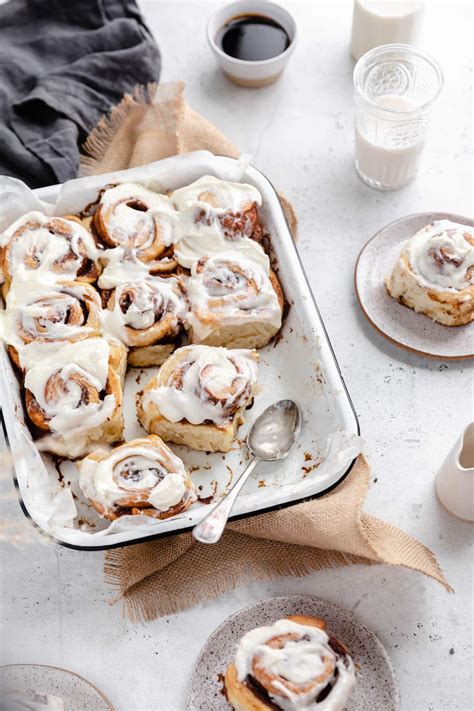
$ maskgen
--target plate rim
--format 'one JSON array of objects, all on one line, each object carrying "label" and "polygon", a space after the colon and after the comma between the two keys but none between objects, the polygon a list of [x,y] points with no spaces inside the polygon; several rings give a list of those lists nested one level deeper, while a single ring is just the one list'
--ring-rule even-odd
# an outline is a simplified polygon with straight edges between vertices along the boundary
[{"label": "plate rim", "polygon": [[[370,243],[379,237],[380,233],[397,224],[413,218],[436,214],[442,216],[440,219],[445,219],[456,218],[454,221],[466,220],[472,222],[471,218],[455,213],[437,211],[414,213],[395,219],[382,227],[365,242],[359,253],[355,264],[354,273],[354,286],[358,302],[361,310],[363,314],[372,327],[386,340],[392,344],[405,351],[427,358],[442,361],[448,360],[453,361],[473,360],[474,353],[462,355],[444,355],[432,353],[426,350],[419,349],[401,342],[388,334],[377,325],[372,319],[367,311],[359,291],[358,280],[359,263],[364,252]],[[423,317],[424,314],[417,314]]]},{"label": "plate rim", "polygon": [[339,612],[352,615],[358,622],[359,628],[366,632],[374,641],[385,660],[390,674],[395,694],[394,703],[394,707],[396,711],[400,711],[401,705],[401,696],[398,681],[393,664],[385,647],[376,634],[363,623],[359,619],[352,610],[341,606],[331,600],[307,593],[293,593],[289,594],[275,595],[256,602],[239,609],[224,619],[209,635],[202,646],[194,663],[190,677],[186,699],[186,711],[195,711],[191,705],[194,680],[197,668],[203,657],[206,649],[211,641],[220,634],[221,630],[234,620],[237,615],[249,612],[260,605],[264,605],[272,602],[276,600],[298,600],[305,599],[328,604]]},{"label": "plate rim", "polygon": [[31,663],[14,663],[10,664],[6,664],[0,665],[0,673],[2,669],[8,669],[22,667],[50,669],[56,671],[60,671],[74,677],[78,678],[90,687],[93,688],[102,699],[111,711],[115,711],[115,708],[107,696],[94,684],[78,673],[64,668],[52,665]]}]

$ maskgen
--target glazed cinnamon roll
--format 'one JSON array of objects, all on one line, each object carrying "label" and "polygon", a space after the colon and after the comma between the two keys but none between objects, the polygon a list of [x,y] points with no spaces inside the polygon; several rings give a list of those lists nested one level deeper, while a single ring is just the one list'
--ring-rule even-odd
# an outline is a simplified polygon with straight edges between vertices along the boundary
[{"label": "glazed cinnamon roll", "polygon": [[60,284],[44,285],[39,281],[31,277],[25,280],[14,278],[6,300],[6,310],[1,314],[3,325],[3,337],[8,346],[9,353],[16,365],[21,368],[23,351],[31,344],[36,348],[40,343],[45,345],[45,357],[66,342],[73,342],[100,335],[100,319],[101,305],[100,296],[93,286],[86,283],[66,281]]},{"label": "glazed cinnamon roll", "polygon": [[178,233],[179,237],[175,246],[175,255],[180,265],[189,269],[200,258],[232,249],[260,264],[269,271],[269,260],[260,243],[264,234],[259,220],[258,209],[262,202],[259,190],[248,184],[227,182],[211,176],[204,176],[195,182],[172,193],[172,200],[179,213]]},{"label": "glazed cinnamon roll", "polygon": [[192,266],[191,276],[187,281],[187,291],[190,304],[190,309],[187,319],[190,331],[190,342],[234,348],[259,348],[267,344],[280,328],[282,321],[283,295],[278,279],[272,271],[268,275],[264,268],[236,252],[228,252],[218,255],[202,258]]},{"label": "glazed cinnamon roll", "polygon": [[109,291],[104,292],[105,309],[102,315],[102,325],[105,333],[109,334],[129,347],[128,363],[133,366],[161,365],[176,347],[177,338],[182,331],[183,321],[187,311],[187,303],[182,283],[179,277],[170,276],[165,278],[151,277],[133,282],[127,282]]},{"label": "glazed cinnamon roll", "polygon": [[80,478],[79,483],[84,494],[102,517],[113,520],[124,515],[144,515],[160,519],[169,518],[187,510],[196,499],[195,489],[183,463],[158,436],[152,435],[122,444],[111,451],[94,451],[79,463]]},{"label": "glazed cinnamon roll", "polygon": [[225,677],[225,694],[234,711],[299,710],[343,711],[356,681],[354,664],[346,647],[327,632],[325,622],[318,618],[298,615],[279,620],[270,626],[257,628],[245,634],[239,643],[234,662],[228,667]]},{"label": "glazed cinnamon roll", "polygon": [[126,349],[122,344],[110,343],[102,338],[92,338],[65,345],[46,359],[36,351],[25,353],[26,369],[24,382],[26,411],[30,421],[40,434],[50,434],[51,452],[73,459],[87,452],[90,445],[97,442],[115,442],[121,439],[123,427],[122,402],[122,388],[126,365]]},{"label": "glazed cinnamon roll", "polygon": [[91,283],[97,280],[100,273],[100,267],[98,261],[99,252],[92,236],[81,224],[76,221],[58,217],[49,217],[39,212],[30,212],[15,222],[5,231],[0,240],[0,266],[8,286],[11,282],[15,273],[36,271],[45,282],[68,280],[82,281]]},{"label": "glazed cinnamon roll", "polygon": [[2,688],[2,701],[0,707],[0,711],[67,711],[64,701],[59,697],[52,694],[36,691],[30,689],[22,690],[11,690]]},{"label": "glazed cinnamon roll", "polygon": [[474,231],[472,227],[445,220],[440,220],[426,226],[405,243],[400,257],[390,277],[386,278],[386,286],[389,294],[403,304],[447,326],[458,326],[470,323],[474,318]]},{"label": "glazed cinnamon roll", "polygon": [[179,349],[163,364],[158,373],[139,394],[137,404],[138,419],[146,430],[160,435],[164,440],[186,445],[197,450],[226,452],[231,449],[238,428],[244,421],[243,412],[251,404],[257,389],[257,352],[249,350],[230,350],[202,345],[191,345]]},{"label": "glazed cinnamon roll", "polygon": [[172,246],[176,237],[175,233],[177,216],[172,203],[168,197],[149,190],[138,184],[132,183],[124,183],[113,187],[106,188],[102,193],[92,222],[95,233],[106,248],[121,248],[126,253],[131,253],[141,262],[147,263],[153,273],[166,272],[175,268],[176,264],[172,256]]}]

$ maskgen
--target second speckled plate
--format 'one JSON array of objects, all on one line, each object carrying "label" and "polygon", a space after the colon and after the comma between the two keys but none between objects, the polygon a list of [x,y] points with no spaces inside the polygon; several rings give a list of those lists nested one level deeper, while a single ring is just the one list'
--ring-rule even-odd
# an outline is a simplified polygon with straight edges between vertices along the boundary
[{"label": "second speckled plate", "polygon": [[436,220],[447,219],[474,227],[474,222],[471,218],[449,213],[431,212],[416,214],[404,217],[391,223],[382,229],[365,244],[359,256],[355,270],[355,283],[357,295],[364,314],[375,329],[389,341],[407,350],[436,359],[465,359],[474,357],[474,328],[473,324],[457,327],[450,327],[434,322],[428,317],[402,305],[388,294],[384,281],[385,277],[389,276],[401,253],[402,243],[412,236],[424,226]]},{"label": "second speckled plate", "polygon": [[59,668],[50,666],[33,664],[14,664],[0,667],[0,689],[4,691],[9,690],[16,690],[20,691],[30,689],[37,692],[54,695],[63,700],[67,711],[114,711],[112,704],[99,689],[78,674]]},{"label": "second speckled plate", "polygon": [[245,633],[256,627],[272,624],[279,619],[295,614],[310,615],[322,618],[326,621],[329,629],[340,641],[347,645],[355,662],[358,666],[357,680],[347,707],[347,711],[359,711],[363,709],[390,711],[398,711],[400,705],[398,688],[392,665],[384,648],[375,635],[364,626],[351,611],[340,608],[333,603],[316,597],[303,595],[292,595],[272,598],[238,612],[230,617],[211,634],[201,652],[194,670],[188,700],[188,711],[229,711],[229,706],[222,692],[222,677],[229,663],[233,661],[238,642]]}]

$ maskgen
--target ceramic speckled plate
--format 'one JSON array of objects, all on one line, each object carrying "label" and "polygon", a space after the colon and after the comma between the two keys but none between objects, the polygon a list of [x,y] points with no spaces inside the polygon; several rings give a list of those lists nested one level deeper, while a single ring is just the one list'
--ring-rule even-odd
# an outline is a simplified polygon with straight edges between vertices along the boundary
[{"label": "ceramic speckled plate", "polygon": [[385,650],[374,634],[361,624],[351,612],[340,608],[333,603],[311,596],[294,595],[272,598],[238,612],[226,620],[208,639],[198,658],[193,674],[188,700],[188,711],[229,711],[229,706],[222,692],[222,675],[234,658],[238,642],[245,633],[256,627],[268,625],[291,614],[313,615],[325,619],[331,632],[349,648],[356,664],[360,667],[357,673],[357,680],[347,707],[347,711],[359,711],[363,709],[390,711],[399,711],[399,692],[393,669]]},{"label": "ceramic speckled plate", "polygon": [[7,690],[17,690],[28,689],[57,696],[64,701],[67,711],[114,711],[114,707],[101,691],[77,674],[55,667],[41,665],[21,664],[0,667],[0,689]]},{"label": "ceramic speckled plate", "polygon": [[424,226],[436,220],[445,219],[474,226],[473,219],[449,213],[432,212],[412,215],[399,219],[383,228],[363,247],[357,262],[355,272],[355,283],[357,295],[364,314],[375,329],[391,342],[407,350],[433,358],[446,359],[462,359],[474,357],[474,324],[458,327],[448,327],[434,322],[428,317],[402,305],[388,294],[384,282],[385,277],[389,275],[401,253],[402,243]]}]

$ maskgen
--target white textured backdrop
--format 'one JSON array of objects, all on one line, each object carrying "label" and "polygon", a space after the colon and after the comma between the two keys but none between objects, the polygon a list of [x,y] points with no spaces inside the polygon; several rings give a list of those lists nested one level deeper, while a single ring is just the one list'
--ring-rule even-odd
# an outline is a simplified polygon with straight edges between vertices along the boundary
[{"label": "white textured backdrop", "polygon": [[[445,75],[445,87],[439,100],[419,178],[397,193],[376,193],[357,180],[353,167],[351,60],[348,51],[351,17],[351,2],[285,2],[299,23],[299,45],[283,78],[276,85],[255,91],[234,87],[218,71],[205,40],[205,21],[218,3],[141,1],[141,6],[163,52],[163,80],[185,79],[189,103],[221,128],[241,149],[253,153],[255,163],[293,201],[300,220],[299,249],[357,412],[374,478],[366,509],[404,528],[435,551],[456,594],[449,594],[432,581],[401,569],[355,567],[321,572],[301,579],[289,578],[247,586],[180,614],[144,625],[131,625],[122,618],[119,606],[109,607],[110,592],[104,586],[102,572],[103,554],[82,553],[36,543],[18,548],[1,545],[1,662],[38,662],[71,668],[100,686],[120,711],[181,711],[195,657],[208,634],[232,612],[269,595],[299,592],[315,594],[356,610],[362,621],[375,631],[390,652],[400,684],[403,711],[472,709],[473,701],[469,656],[472,637],[472,527],[449,516],[436,501],[432,480],[439,464],[472,414],[472,369],[466,364],[432,362],[396,349],[371,330],[358,310],[353,287],[353,265],[361,247],[379,227],[405,214],[433,210],[471,214],[471,3],[429,1],[421,45],[439,59]],[[12,494],[3,507],[5,513],[21,521],[22,514]],[[2,483],[2,492],[11,493],[9,481]]]}]

